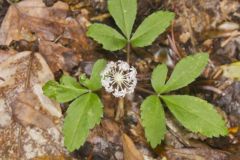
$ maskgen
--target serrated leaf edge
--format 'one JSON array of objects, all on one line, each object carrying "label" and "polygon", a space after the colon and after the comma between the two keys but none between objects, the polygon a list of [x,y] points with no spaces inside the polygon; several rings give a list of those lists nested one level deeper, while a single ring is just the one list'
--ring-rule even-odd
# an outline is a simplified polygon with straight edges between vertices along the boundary
[{"label": "serrated leaf edge", "polygon": [[[178,120],[179,122],[180,123],[186,128],[191,131],[197,133],[199,133],[210,138],[222,136],[226,136],[227,134],[227,128],[225,128],[226,133],[218,133],[220,134],[215,133],[211,135],[206,135],[202,133],[199,132],[201,131],[193,130],[185,126]],[[204,103],[209,105],[212,106],[210,109],[218,115],[219,115],[219,119],[220,118],[224,121],[217,111],[214,109],[212,105],[213,104],[211,104],[204,100],[197,97],[191,96],[188,97],[193,97],[198,99]],[[161,98],[162,98],[164,102],[168,101],[168,102],[173,104],[177,106],[180,106],[176,103],[173,103],[165,99],[166,98],[163,98],[168,96],[163,96],[162,94]],[[216,126],[215,124],[211,122],[211,125],[212,123],[214,127],[215,126],[219,129],[222,130],[222,128],[220,128],[217,124]],[[173,95],[176,96],[189,96],[187,95]],[[174,116],[177,120],[178,118]],[[180,107],[183,108],[185,107]],[[189,112],[191,111],[186,111]],[[194,115],[196,115],[195,113]],[[168,105],[167,106],[168,108]]]},{"label": "serrated leaf edge", "polygon": [[[145,100],[148,100],[146,99],[152,96],[156,96],[157,97],[156,95],[151,95],[146,98],[144,100],[141,104],[140,110],[141,112],[140,116],[141,114],[141,123],[144,129],[144,132],[146,132],[147,125],[146,127],[144,123],[145,120],[143,118],[143,114],[142,116],[143,112],[143,109],[142,104],[143,104]],[[160,145],[163,139],[164,141],[164,136],[161,137],[159,142],[155,144],[156,143],[152,143],[146,136],[148,142],[149,142],[152,148],[155,148],[159,143]],[[164,120],[165,118],[165,114],[163,109]],[[160,97],[158,97],[160,104],[161,102],[159,98]],[[165,131],[163,132],[166,132],[166,128],[165,126]],[[160,106],[158,107],[163,107],[161,106]]]}]

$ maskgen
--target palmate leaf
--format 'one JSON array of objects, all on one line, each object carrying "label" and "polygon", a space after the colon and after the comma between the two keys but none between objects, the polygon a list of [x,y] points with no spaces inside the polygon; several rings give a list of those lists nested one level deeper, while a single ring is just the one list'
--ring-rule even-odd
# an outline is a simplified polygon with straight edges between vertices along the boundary
[{"label": "palmate leaf", "polygon": [[147,97],[143,102],[141,106],[141,114],[142,124],[145,130],[145,135],[147,139],[150,143],[153,148],[155,148],[159,143],[160,145],[161,141],[164,137],[165,131],[166,133],[165,116],[164,111],[162,105],[158,96],[153,95],[148,97]]},{"label": "palmate leaf", "polygon": [[136,17],[137,11],[137,0],[108,0],[108,9],[110,13],[114,19],[117,25],[121,30],[128,40],[130,40],[133,25]]},{"label": "palmate leaf", "polygon": [[160,93],[164,93],[179,89],[186,86],[195,80],[202,72],[206,66],[208,62],[208,54],[206,53],[198,53],[193,56],[189,56],[181,60],[176,66],[170,78],[167,82],[166,85],[161,88]]},{"label": "palmate leaf", "polygon": [[161,64],[163,65],[159,65],[153,70],[151,78],[151,82],[153,89],[154,87],[155,92],[160,93],[161,89],[165,84],[165,83],[167,76],[168,69],[166,65],[167,64]]},{"label": "palmate leaf", "polygon": [[101,118],[103,115],[103,105],[101,101],[97,95],[93,93],[88,93],[84,95],[83,95],[70,104],[70,105],[67,111],[67,115],[64,121],[63,134],[64,132],[64,143],[67,148],[70,152],[73,151],[83,145],[86,140],[89,133],[89,130],[93,128],[94,126],[100,122]]},{"label": "palmate leaf", "polygon": [[82,84],[91,90],[94,91],[98,90],[102,88],[101,79],[100,72],[101,74],[101,72],[105,67],[107,63],[108,62],[104,59],[100,59],[96,61],[93,67],[92,72],[90,79],[86,79],[83,81],[81,81]]},{"label": "palmate leaf", "polygon": [[228,134],[228,129],[227,131],[226,125],[222,118],[213,107],[212,105],[203,100],[196,97],[189,96],[183,95],[185,96],[177,95],[172,95],[170,96],[161,96],[164,101],[170,110],[179,122],[185,127],[191,131],[196,132],[198,132],[205,136],[210,137],[217,137],[221,135],[224,136]]},{"label": "palmate leaf", "polygon": [[160,11],[156,12],[147,17],[138,28],[131,39],[131,44],[135,47],[142,47],[146,46],[151,45],[154,40],[169,27],[169,26],[171,22],[174,18],[175,14],[173,12],[163,11]]},{"label": "palmate leaf", "polygon": [[93,24],[88,28],[87,35],[95,40],[99,43],[103,45],[103,48],[110,51],[114,51],[122,49],[127,43],[127,40],[119,33],[114,29],[106,25],[102,24]]},{"label": "palmate leaf", "polygon": [[52,80],[47,82],[43,87],[44,96],[45,95],[49,97],[54,99],[58,102],[62,103],[70,101],[85,93],[89,92],[89,90],[85,88],[82,87],[73,77],[67,76],[65,76],[65,75],[61,77],[60,82],[60,83],[57,82]]}]

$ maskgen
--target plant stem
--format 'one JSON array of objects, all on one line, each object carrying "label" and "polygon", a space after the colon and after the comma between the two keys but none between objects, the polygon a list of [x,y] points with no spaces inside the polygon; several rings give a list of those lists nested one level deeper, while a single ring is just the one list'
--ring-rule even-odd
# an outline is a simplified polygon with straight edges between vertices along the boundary
[{"label": "plant stem", "polygon": [[[119,98],[118,103],[117,112],[116,113],[115,120],[118,121],[124,116],[124,98]],[[127,63],[130,64],[130,55],[131,49],[131,45],[128,41],[127,48]]]},{"label": "plant stem", "polygon": [[119,98],[118,103],[117,112],[116,113],[115,120],[118,121],[122,118],[120,117],[123,117],[124,113],[124,98]]},{"label": "plant stem", "polygon": [[129,42],[127,45],[127,63],[130,64],[130,56],[131,48],[131,44]]}]

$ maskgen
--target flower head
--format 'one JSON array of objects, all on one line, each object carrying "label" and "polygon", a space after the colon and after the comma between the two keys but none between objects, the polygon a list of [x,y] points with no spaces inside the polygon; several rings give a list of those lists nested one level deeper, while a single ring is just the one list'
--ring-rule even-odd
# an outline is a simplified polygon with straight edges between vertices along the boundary
[{"label": "flower head", "polygon": [[126,94],[133,93],[137,83],[137,77],[136,79],[137,72],[135,68],[131,66],[131,68],[128,63],[118,60],[120,61],[114,62],[109,62],[104,70],[102,71],[101,76],[101,82],[107,92],[111,93],[116,97],[124,97]]}]

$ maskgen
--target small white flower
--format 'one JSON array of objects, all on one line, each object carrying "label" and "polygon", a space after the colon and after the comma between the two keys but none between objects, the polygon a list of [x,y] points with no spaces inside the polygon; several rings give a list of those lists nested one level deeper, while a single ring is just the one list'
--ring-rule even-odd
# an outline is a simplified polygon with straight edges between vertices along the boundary
[{"label": "small white flower", "polygon": [[118,60],[120,61],[114,62],[109,62],[106,67],[101,73],[101,82],[107,92],[111,93],[116,97],[123,97],[127,94],[133,93],[137,83],[137,77],[136,79],[137,72],[135,68],[131,66],[131,68],[128,63]]}]

